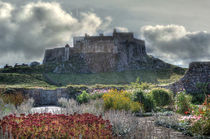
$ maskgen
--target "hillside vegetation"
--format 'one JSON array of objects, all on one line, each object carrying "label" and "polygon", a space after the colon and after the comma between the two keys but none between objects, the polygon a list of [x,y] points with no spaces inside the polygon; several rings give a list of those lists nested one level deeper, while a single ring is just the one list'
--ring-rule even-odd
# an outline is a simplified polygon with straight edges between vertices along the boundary
[{"label": "hillside vegetation", "polygon": [[48,73],[47,76],[58,84],[66,85],[71,84],[84,84],[88,85],[99,84],[128,84],[132,82],[135,82],[138,77],[139,77],[141,82],[156,83],[154,84],[165,83],[170,83],[177,80],[183,76],[183,75],[172,73],[174,72],[168,71],[158,71],[142,70],[138,70],[137,71],[133,71],[113,72],[100,73],[88,74],[76,74],[72,73],[66,74],[60,74]]},{"label": "hillside vegetation", "polygon": [[0,73],[0,87],[5,87],[22,88],[22,87],[26,88],[43,87],[41,88],[45,87],[50,88],[48,87],[53,87],[53,86],[47,83],[43,77],[42,74],[37,74],[33,73],[35,74],[13,73]]},{"label": "hillside vegetation", "polygon": [[9,67],[9,68],[0,69],[0,86],[5,85],[3,86],[19,87],[38,87],[55,88],[53,87],[60,86],[58,87],[69,85],[69,84],[76,85],[82,84],[87,85],[101,84],[108,85],[119,85],[130,84],[131,82],[135,82],[137,78],[140,78],[140,82],[144,82],[156,84],[166,84],[171,83],[178,80],[184,75],[185,71],[185,69],[174,67],[171,68],[166,70],[137,70],[131,71],[115,72],[95,73],[89,74],[73,73],[57,74],[47,71],[48,67],[44,68],[43,65],[42,65],[34,67],[24,66]]}]

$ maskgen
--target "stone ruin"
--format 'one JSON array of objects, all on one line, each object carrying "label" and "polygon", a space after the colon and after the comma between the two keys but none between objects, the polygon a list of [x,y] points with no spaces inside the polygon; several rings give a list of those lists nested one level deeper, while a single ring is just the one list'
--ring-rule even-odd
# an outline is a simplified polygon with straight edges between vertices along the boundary
[{"label": "stone ruin", "polygon": [[183,78],[182,78],[177,82],[176,82],[169,86],[170,89],[174,92],[184,91],[184,90],[188,93],[201,93],[202,90],[203,92],[202,88],[206,90],[204,91],[210,94],[210,62],[193,62],[191,63],[190,63],[188,71],[186,73]]},{"label": "stone ruin", "polygon": [[43,64],[46,65],[52,65],[53,69],[52,69],[54,73],[67,73],[71,72],[84,73],[94,73],[101,72],[118,71],[131,70],[146,69],[150,68],[153,69],[166,68],[170,68],[171,65],[164,62],[159,59],[147,55],[144,41],[134,38],[133,32],[118,32],[114,29],[112,36],[104,36],[102,33],[98,36],[90,36],[86,35],[81,37],[73,37],[73,47],[71,47],[67,44],[65,47],[50,49],[46,49]]}]

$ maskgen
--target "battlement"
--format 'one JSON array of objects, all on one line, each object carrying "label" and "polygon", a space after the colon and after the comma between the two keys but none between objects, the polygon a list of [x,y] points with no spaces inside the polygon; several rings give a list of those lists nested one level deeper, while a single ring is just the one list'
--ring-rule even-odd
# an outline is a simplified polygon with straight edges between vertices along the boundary
[{"label": "battlement", "polygon": [[[101,41],[108,42],[113,42],[115,40],[119,41],[123,41],[134,40],[134,39],[136,40],[138,39],[135,39],[133,33],[131,32],[118,32],[114,29],[112,36],[104,36],[103,34],[99,34],[99,36],[90,36],[87,34],[84,35],[86,36],[77,36],[73,38],[73,45],[76,46],[78,45],[78,42],[80,46],[81,44],[82,43],[88,43]],[[138,41],[142,41],[142,42],[144,41],[140,40]]]},{"label": "battlement", "polygon": [[73,53],[111,53],[115,54],[118,53],[118,47],[116,43],[129,41],[133,41],[138,43],[142,45],[144,45],[144,41],[140,40],[134,38],[134,36],[132,32],[118,32],[115,30],[114,29],[112,36],[105,36],[102,34],[101,34],[98,36],[90,36],[86,34],[84,35],[86,36],[78,36],[73,38],[73,42],[74,48]]}]

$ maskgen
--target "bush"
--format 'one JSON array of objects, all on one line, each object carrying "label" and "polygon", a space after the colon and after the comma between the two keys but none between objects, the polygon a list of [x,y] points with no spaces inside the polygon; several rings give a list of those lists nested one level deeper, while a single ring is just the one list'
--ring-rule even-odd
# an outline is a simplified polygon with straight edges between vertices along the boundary
[{"label": "bush", "polygon": [[3,100],[0,98],[0,119],[6,115],[7,115],[11,113],[15,112],[16,109],[14,105],[12,104],[5,104]]},{"label": "bush", "polygon": [[203,93],[195,93],[197,94],[193,94],[192,97],[192,103],[195,104],[199,105],[203,103],[205,99],[205,94]]},{"label": "bush", "polygon": [[69,114],[80,113],[80,114],[84,113],[88,113],[92,114],[97,115],[97,116],[102,115],[104,114],[104,110],[103,105],[104,105],[103,100],[99,99],[93,100],[91,100],[87,103],[79,105],[77,101],[73,99],[60,98],[59,100],[58,98],[58,102],[63,108],[64,106],[65,110],[63,114]]},{"label": "bush", "polygon": [[127,88],[135,89],[139,89],[146,90],[150,89],[152,85],[150,83],[144,82],[140,82],[140,78],[138,77],[135,82],[131,82],[130,86]]},{"label": "bush", "polygon": [[144,110],[146,112],[150,112],[155,109],[155,105],[153,100],[152,99],[151,95],[144,93],[145,92],[140,89],[138,89],[134,91],[132,96],[132,100],[135,101],[139,102],[139,103],[143,104]]},{"label": "bush", "polygon": [[108,90],[104,89],[94,89],[90,94],[90,99],[95,99],[93,100],[98,99],[102,98],[103,94],[108,92]]},{"label": "bush", "polygon": [[203,135],[210,135],[210,95],[208,96],[206,96],[205,99],[204,103],[200,106],[199,105],[199,109],[193,109],[194,113],[192,113],[196,115],[192,116],[197,118],[191,120],[191,131],[196,134]]},{"label": "bush", "polygon": [[19,106],[20,104],[24,102],[25,98],[21,92],[17,92],[15,91],[7,92],[8,91],[4,92],[1,94],[0,93],[0,98],[3,98],[1,99],[5,102],[4,103],[8,104],[12,104],[16,106],[15,107]]},{"label": "bush", "polygon": [[192,101],[192,96],[188,95],[184,92],[179,92],[176,94],[175,101],[175,109],[178,113],[185,114],[190,113],[190,112],[192,108],[191,99]]},{"label": "bush", "polygon": [[[0,98],[0,119],[7,115],[14,113],[18,114],[22,113],[26,113],[27,114],[31,112],[31,108],[33,107],[34,100],[31,98],[27,100],[26,100],[18,106],[16,107],[12,104],[8,103],[10,104],[3,103],[5,102]],[[1,139],[1,135],[0,137]]]},{"label": "bush", "polygon": [[168,105],[172,103],[172,95],[168,90],[159,88],[158,88],[151,90],[150,95],[151,93],[151,96],[154,101],[156,106],[160,106],[160,107]]},{"label": "bush", "polygon": [[76,99],[77,99],[78,103],[82,104],[83,103],[87,103],[89,100],[90,96],[86,91],[82,91],[82,94],[78,95]]},{"label": "bush", "polygon": [[104,119],[106,119],[110,121],[112,125],[112,129],[115,135],[120,136],[126,137],[127,135],[130,138],[136,138],[135,135],[136,134],[138,134],[137,130],[139,130],[139,121],[137,117],[133,114],[129,112],[125,111],[117,111],[113,110],[115,111],[107,111],[104,115]]},{"label": "bush", "polygon": [[90,99],[93,99],[94,100],[102,98],[103,94],[101,92],[100,94],[98,93],[94,94],[92,94],[90,95]]},{"label": "bush", "polygon": [[115,90],[109,90],[108,93],[105,93],[102,98],[103,98],[104,102],[104,106],[105,110],[113,109],[116,110],[124,110],[128,111],[131,110],[133,112],[138,112],[140,111],[142,107],[140,103],[138,102],[131,101],[133,100],[129,97],[131,97],[131,93],[128,92],[123,90],[119,91]]},{"label": "bush", "polygon": [[96,116],[88,113],[80,114],[69,115],[59,114],[44,113],[42,114],[34,113],[36,114],[31,114],[27,115],[21,113],[19,117],[15,115],[10,115],[5,117],[1,120],[0,121],[0,129],[3,128],[3,134],[7,133],[5,132],[11,133],[11,138],[112,138],[112,127],[109,121],[108,120],[104,120],[101,116]]}]

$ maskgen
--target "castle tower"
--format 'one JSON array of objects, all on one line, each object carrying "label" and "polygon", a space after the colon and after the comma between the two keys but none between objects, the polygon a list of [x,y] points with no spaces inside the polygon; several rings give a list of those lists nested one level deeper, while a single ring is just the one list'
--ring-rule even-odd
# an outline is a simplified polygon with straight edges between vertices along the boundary
[{"label": "castle tower", "polygon": [[69,59],[70,46],[67,44],[65,46],[65,52],[64,61],[68,61]]}]

